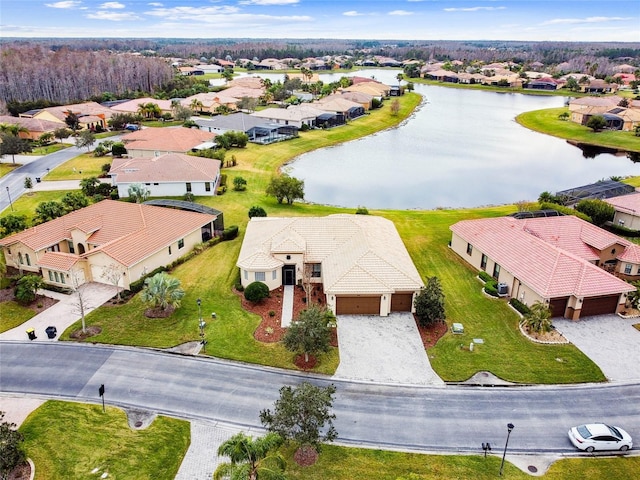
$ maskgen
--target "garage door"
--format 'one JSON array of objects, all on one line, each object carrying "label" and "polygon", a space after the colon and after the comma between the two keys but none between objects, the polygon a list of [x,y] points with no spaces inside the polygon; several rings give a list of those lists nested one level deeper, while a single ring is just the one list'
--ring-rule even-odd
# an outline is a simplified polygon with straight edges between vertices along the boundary
[{"label": "garage door", "polygon": [[336,315],[345,314],[359,314],[380,315],[380,296],[336,296]]},{"label": "garage door", "polygon": [[392,294],[391,301],[391,312],[410,312],[412,308],[413,293],[396,293]]},{"label": "garage door", "polygon": [[557,298],[551,299],[549,305],[552,312],[552,317],[564,317],[565,311],[569,297],[563,297],[561,298]]},{"label": "garage door", "polygon": [[607,296],[587,298],[584,299],[580,315],[580,317],[615,313],[617,308],[619,295]]}]

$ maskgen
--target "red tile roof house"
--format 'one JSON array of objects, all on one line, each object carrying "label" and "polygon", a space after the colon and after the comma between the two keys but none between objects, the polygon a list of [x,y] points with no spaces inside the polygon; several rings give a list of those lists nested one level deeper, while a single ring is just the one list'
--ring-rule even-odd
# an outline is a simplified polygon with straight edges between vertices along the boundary
[{"label": "red tile roof house", "polygon": [[46,283],[63,287],[75,287],[87,282],[111,283],[104,272],[112,266],[123,273],[118,286],[127,290],[130,284],[158,267],[167,265],[190,251],[195,245],[213,238],[215,215],[206,214],[161,207],[108,200],[104,200],[56,219],[4,238],[0,239],[7,266],[18,268],[28,272],[41,273]]},{"label": "red tile roof house", "polygon": [[216,135],[215,133],[207,132],[196,129],[181,127],[168,127],[166,128],[145,128],[125,135],[122,139],[125,145],[129,157],[150,157],[159,156],[168,153],[186,153],[207,142],[212,142]]},{"label": "red tile roof house", "polygon": [[0,124],[18,125],[26,129],[26,132],[19,132],[19,137],[25,139],[37,140],[42,135],[45,133],[52,133],[57,129],[62,127],[59,123],[50,121],[33,118],[14,117],[7,115],[0,115]]},{"label": "red tile roof house", "polygon": [[623,310],[627,293],[636,289],[617,276],[640,279],[640,247],[574,216],[547,217],[517,220],[511,217],[461,221],[451,226],[452,235],[451,248],[463,259],[476,269],[486,271],[499,281],[507,284],[509,295],[530,306],[538,300],[549,305],[554,315],[576,320],[582,316],[618,313]]},{"label": "red tile roof house", "polygon": [[117,187],[120,198],[129,197],[128,190],[132,184],[142,184],[148,189],[151,197],[176,197],[191,193],[198,196],[215,196],[220,178],[220,170],[221,162],[217,160],[189,155],[169,153],[155,157],[114,158],[108,175],[112,178],[112,184]]},{"label": "red tile roof house", "polygon": [[27,117],[59,123],[62,128],[66,126],[65,120],[70,112],[78,116],[80,129],[93,129],[100,127],[106,130],[108,127],[107,123],[113,114],[112,110],[95,102],[86,102],[84,103],[44,108],[36,111],[30,115],[26,113],[19,115],[22,117]]},{"label": "red tile roof house", "polygon": [[638,231],[640,230],[640,192],[636,193],[633,193],[603,200],[614,207],[615,211],[613,222],[616,225]]},{"label": "red tile roof house", "polygon": [[381,217],[362,215],[337,214],[321,217],[278,218],[274,217],[252,218],[248,224],[237,262],[243,287],[257,281],[263,282],[272,290],[282,285],[293,285],[305,283],[321,284],[326,305],[336,314],[362,314],[386,316],[392,312],[414,312],[413,299],[424,285],[393,223]]}]

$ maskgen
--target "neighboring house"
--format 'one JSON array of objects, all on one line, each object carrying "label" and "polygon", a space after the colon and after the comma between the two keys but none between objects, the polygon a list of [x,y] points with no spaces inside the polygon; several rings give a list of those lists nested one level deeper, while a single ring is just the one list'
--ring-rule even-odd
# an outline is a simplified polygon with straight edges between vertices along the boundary
[{"label": "neighboring house", "polygon": [[350,101],[337,95],[324,98],[312,103],[311,105],[323,111],[337,114],[347,120],[355,119],[365,114],[365,108],[359,103]]},{"label": "neighboring house", "polygon": [[156,99],[148,97],[139,98],[119,103],[110,107],[115,113],[132,113],[134,114],[139,113],[140,105],[151,103],[158,105],[162,113],[172,113],[173,107],[171,100],[166,100]]},{"label": "neighboring house", "polygon": [[311,105],[307,104],[292,105],[287,108],[268,108],[252,113],[252,117],[264,119],[274,123],[294,126],[301,129],[304,124],[311,127],[316,126],[316,118],[326,112],[315,104]]},{"label": "neighboring house", "polygon": [[507,284],[509,295],[530,306],[537,301],[547,304],[551,309],[554,316],[561,316],[575,320],[585,316],[616,313],[624,309],[627,294],[636,289],[618,276],[634,280],[640,279],[640,247],[574,216],[561,216],[541,218],[519,219],[508,217],[461,221],[451,226],[452,235],[451,249],[476,269],[490,273],[497,281]]},{"label": "neighboring house", "polygon": [[189,155],[169,153],[155,157],[114,158],[109,173],[113,185],[117,187],[120,198],[125,198],[129,196],[128,189],[133,184],[143,184],[149,191],[149,197],[180,197],[188,193],[198,196],[215,196],[219,182],[221,161],[217,160]]},{"label": "neighboring house", "polygon": [[592,79],[589,83],[581,84],[580,86],[583,93],[601,94],[608,93],[616,92],[618,89],[618,85],[615,83],[608,83],[601,79]]},{"label": "neighboring house", "polygon": [[371,80],[369,81],[359,81],[348,87],[343,89],[343,91],[348,92],[355,92],[364,93],[372,96],[379,99],[383,99],[389,97],[390,93],[390,86],[381,83],[376,81]]},{"label": "neighboring house", "polygon": [[53,133],[56,129],[63,128],[60,123],[51,121],[32,118],[15,117],[7,115],[0,115],[0,124],[18,125],[28,131],[23,132],[19,132],[19,137],[25,139],[37,140],[43,133]]},{"label": "neighboring house", "polygon": [[539,78],[530,80],[526,82],[522,87],[528,89],[547,90],[557,90],[561,86],[561,82],[557,80],[550,77]]},{"label": "neighboring house", "polygon": [[340,95],[344,98],[350,101],[361,104],[366,111],[370,110],[372,108],[373,100],[374,96],[363,92],[351,91],[342,91]]},{"label": "neighboring house", "polygon": [[640,101],[628,99],[628,107],[623,107],[619,105],[624,99],[619,96],[608,96],[606,97],[586,97],[570,100],[569,107],[571,121],[582,125],[586,125],[591,117],[598,115],[604,117],[607,122],[607,128],[616,130],[633,131],[636,126],[640,125]]},{"label": "neighboring house", "polygon": [[238,131],[246,133],[252,128],[266,123],[264,119],[242,112],[238,112],[227,115],[219,115],[211,117],[193,117],[192,119],[199,127],[203,131],[213,132],[217,134],[221,134],[230,131]]},{"label": "neighboring house", "polygon": [[605,200],[605,201],[613,206],[615,210],[613,224],[632,230],[640,231],[640,192],[626,195],[609,198]]},{"label": "neighboring house", "polygon": [[386,316],[393,311],[414,312],[414,298],[424,285],[392,221],[377,216],[338,214],[324,217],[297,217],[293,218],[259,217],[251,218],[247,228],[237,263],[243,287],[257,281],[263,282],[272,290],[282,285],[302,285],[309,284],[321,286],[325,304],[336,314],[362,314]]},{"label": "neighboring house", "polygon": [[129,157],[150,157],[159,156],[168,153],[185,153],[194,150],[200,145],[206,142],[212,142],[216,136],[214,133],[202,131],[194,128],[176,127],[168,127],[166,128],[145,128],[125,135],[121,138],[125,145]]},{"label": "neighboring house", "polygon": [[75,114],[78,118],[80,128],[93,130],[97,128],[107,129],[107,123],[113,113],[111,109],[103,106],[95,102],[85,102],[85,103],[44,108],[39,110],[31,111],[20,114],[20,117],[27,118],[32,118],[41,120],[45,120],[60,124],[61,128],[67,126],[65,120],[70,113]]},{"label": "neighboring house", "polygon": [[88,282],[111,283],[106,273],[110,268],[121,273],[118,285],[127,290],[130,284],[158,267],[167,265],[189,252],[194,246],[213,237],[216,215],[110,200],[104,200],[70,213],[64,216],[4,238],[0,240],[7,266],[42,274],[45,283],[65,287],[76,287]]},{"label": "neighboring house", "polygon": [[225,91],[221,92],[212,92],[196,94],[181,100],[180,104],[185,107],[194,110],[194,113],[200,113],[205,112],[212,113],[216,113],[216,109],[220,107],[226,107],[230,110],[236,110],[239,99],[228,95]]},{"label": "neighboring house", "polygon": [[203,75],[206,73],[203,69],[190,66],[185,66],[181,67],[178,67],[178,71],[180,75],[187,76],[198,76]]}]

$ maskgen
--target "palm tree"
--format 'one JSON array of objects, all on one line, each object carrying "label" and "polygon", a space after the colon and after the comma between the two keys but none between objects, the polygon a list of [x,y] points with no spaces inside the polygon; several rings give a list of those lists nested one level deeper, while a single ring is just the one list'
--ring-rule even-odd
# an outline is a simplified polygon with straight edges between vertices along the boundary
[{"label": "palm tree", "polygon": [[154,310],[166,311],[172,308],[176,308],[180,306],[181,300],[184,296],[185,292],[180,287],[180,282],[177,278],[169,276],[166,272],[161,272],[151,277],[146,279],[144,288],[141,293],[141,297],[142,301],[151,305]]},{"label": "palm tree", "polygon": [[19,124],[0,123],[0,132],[9,134],[19,138],[19,133],[28,133],[29,131],[27,128]]},{"label": "palm tree", "polygon": [[400,85],[404,77],[403,73],[398,73],[396,77],[396,79],[397,79],[399,83],[398,84]]},{"label": "palm tree", "polygon": [[195,113],[202,113],[203,104],[199,99],[195,98],[191,100],[190,106],[191,110]]},{"label": "palm tree", "polygon": [[524,324],[530,330],[528,331],[539,333],[548,332],[552,329],[551,312],[549,306],[538,301],[531,305],[530,310],[531,311],[524,316]]},{"label": "palm tree", "polygon": [[286,478],[283,472],[286,464],[282,456],[275,450],[282,445],[283,439],[276,433],[271,432],[262,437],[255,439],[240,432],[225,442],[221,444],[218,450],[218,456],[226,456],[230,457],[230,462],[220,464],[213,475],[214,480],[230,479],[235,480],[282,480]]}]

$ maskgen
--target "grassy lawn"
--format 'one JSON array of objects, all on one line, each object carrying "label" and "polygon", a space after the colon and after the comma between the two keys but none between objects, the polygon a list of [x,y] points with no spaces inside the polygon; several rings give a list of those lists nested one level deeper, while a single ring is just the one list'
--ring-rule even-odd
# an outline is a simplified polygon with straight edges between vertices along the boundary
[{"label": "grassy lawn", "polygon": [[58,143],[54,143],[52,144],[33,148],[32,152],[25,155],[47,155],[69,147],[71,145]]},{"label": "grassy lawn", "polygon": [[[126,415],[122,410],[109,406],[103,414],[101,406],[52,401],[48,401],[30,415],[19,430],[25,435],[25,450],[36,466],[35,480],[99,478],[103,472],[108,472],[110,479],[164,479],[169,480],[174,478],[190,442],[190,426],[188,422],[159,416],[147,429],[135,431],[128,427]],[[100,473],[91,473],[97,467]]]},{"label": "grassy lawn", "polygon": [[47,181],[68,180],[80,180],[89,177],[99,177],[102,173],[102,165],[109,163],[110,165],[112,159],[110,156],[96,157],[91,153],[84,153],[67,161],[54,169],[43,178]]},{"label": "grassy lawn", "polygon": [[10,330],[20,325],[35,316],[36,312],[20,305],[14,301],[10,301],[8,302],[0,302],[0,333]]},{"label": "grassy lawn", "polygon": [[546,109],[522,113],[516,117],[516,121],[527,128],[536,131],[565,139],[588,144],[602,146],[635,152],[640,152],[640,137],[635,136],[634,132],[629,132],[605,130],[595,133],[592,129],[567,120],[561,120],[557,117],[564,112],[569,112],[569,109],[565,107],[558,108]]},{"label": "grassy lawn", "polygon": [[18,199],[13,201],[13,210],[10,208],[5,209],[0,215],[2,217],[11,214],[26,216],[28,225],[34,215],[35,209],[39,203],[47,201],[60,201],[67,191],[42,191],[32,192],[34,191],[21,195]]},{"label": "grassy lawn", "polygon": [[[9,173],[15,169],[23,165],[21,164],[17,164],[2,162],[0,162],[0,177],[1,177]],[[4,160],[9,160],[10,163],[12,161],[8,158]]]},{"label": "grassy lawn", "polygon": [[[287,463],[286,476],[291,480],[345,480],[374,478],[378,480],[401,480],[474,479],[478,480],[499,478],[501,457],[497,455],[485,457],[478,455],[429,455],[354,448],[347,448],[331,445],[325,445],[316,464],[308,467],[299,467],[293,459],[294,448],[283,449]],[[635,477],[640,468],[640,457],[564,459],[553,464],[544,476],[538,477],[547,480],[565,480],[571,478],[603,478],[621,480]],[[504,466],[504,478],[513,479],[531,479],[531,476],[508,462],[509,454]]]}]

